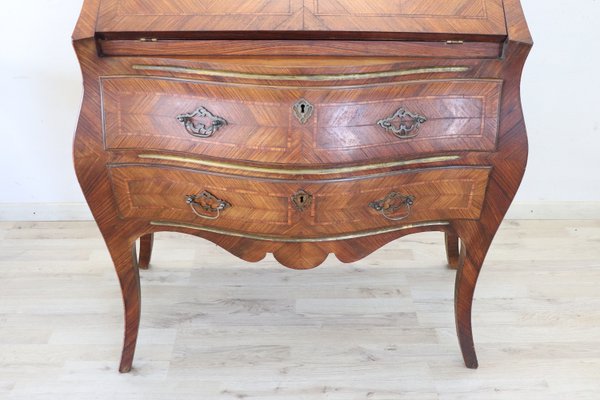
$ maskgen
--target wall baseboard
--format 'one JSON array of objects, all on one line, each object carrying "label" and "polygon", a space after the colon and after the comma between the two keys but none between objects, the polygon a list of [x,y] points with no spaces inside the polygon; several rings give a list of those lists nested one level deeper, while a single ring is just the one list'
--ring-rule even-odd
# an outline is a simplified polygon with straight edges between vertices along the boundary
[{"label": "wall baseboard", "polygon": [[[537,219],[542,220],[600,220],[600,202],[561,202],[541,201],[539,202],[517,202],[512,205],[507,215],[506,219],[527,220]],[[79,221],[92,220],[92,215],[86,203],[0,203],[0,221]]]}]

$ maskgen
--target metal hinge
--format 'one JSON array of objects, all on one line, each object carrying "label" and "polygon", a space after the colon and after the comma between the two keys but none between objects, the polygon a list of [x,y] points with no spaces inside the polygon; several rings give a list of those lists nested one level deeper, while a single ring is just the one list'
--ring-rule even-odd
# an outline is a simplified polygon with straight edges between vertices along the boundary
[{"label": "metal hinge", "polygon": [[156,42],[159,40],[156,38],[140,38],[139,41],[144,42]]},{"label": "metal hinge", "polygon": [[464,44],[464,41],[460,40],[448,40],[447,39],[446,44],[452,45],[456,44],[460,44],[460,45]]}]

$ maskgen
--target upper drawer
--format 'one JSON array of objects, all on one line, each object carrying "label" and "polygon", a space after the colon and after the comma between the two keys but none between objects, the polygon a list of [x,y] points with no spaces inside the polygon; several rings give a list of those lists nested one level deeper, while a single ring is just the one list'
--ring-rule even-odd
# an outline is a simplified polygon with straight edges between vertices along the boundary
[{"label": "upper drawer", "polygon": [[359,162],[452,151],[491,151],[495,150],[498,128],[499,102],[502,85],[501,80],[441,80],[326,88],[276,87],[254,85],[214,83],[151,77],[102,78],[104,134],[107,149],[128,149],[179,152],[220,158],[268,163],[305,164],[323,164],[345,162]]},{"label": "upper drawer", "polygon": [[160,39],[152,37],[146,37],[136,40],[110,39],[97,39],[98,53],[104,56],[144,56],[167,57],[192,57],[253,56],[263,57],[267,56],[286,57],[303,56],[320,56],[393,57],[397,58],[420,57],[454,59],[485,59],[502,57],[504,42],[467,42],[460,40],[420,41],[396,41],[374,40],[367,41],[351,40],[346,41],[334,40],[313,40],[309,42],[301,40],[204,40]]}]

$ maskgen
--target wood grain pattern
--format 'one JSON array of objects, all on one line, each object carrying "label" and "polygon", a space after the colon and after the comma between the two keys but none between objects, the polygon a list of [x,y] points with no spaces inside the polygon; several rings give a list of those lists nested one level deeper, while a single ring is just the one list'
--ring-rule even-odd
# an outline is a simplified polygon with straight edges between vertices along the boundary
[{"label": "wood grain pattern", "polygon": [[506,27],[504,23],[503,6],[502,0],[449,0],[434,3],[417,0],[376,0],[365,3],[351,0],[321,0],[311,1],[305,0],[304,30],[315,30],[345,31],[350,29],[355,31],[409,32],[474,34],[502,36],[506,34]]},{"label": "wood grain pattern", "polygon": [[504,0],[504,6],[507,11],[506,14],[506,19],[509,36],[511,41],[531,45],[533,45],[533,40],[530,32],[527,23],[521,4],[519,0]]},{"label": "wood grain pattern", "polygon": [[[388,174],[382,177],[366,177],[355,179],[313,181],[250,179],[171,168],[133,167],[112,167],[110,173],[118,206],[122,217],[189,223],[207,227],[218,227],[233,231],[251,234],[277,235],[294,238],[298,238],[345,234],[394,226],[399,224],[387,219],[370,207],[370,203],[384,198],[391,192],[399,192],[405,195],[412,195],[416,199],[409,216],[401,222],[408,224],[456,219],[478,219],[483,203],[489,170],[485,168],[424,170],[420,172]],[[186,195],[200,193],[206,190],[217,197],[230,203],[231,207],[223,211],[217,220],[205,220],[196,216],[185,201]],[[311,207],[303,212],[296,210],[291,201],[291,196],[301,188],[313,196]],[[394,216],[401,216],[405,210],[401,209]],[[212,218],[214,213],[205,213]]]},{"label": "wood grain pattern", "polygon": [[460,264],[460,240],[458,236],[450,233],[445,233],[445,244],[446,252],[448,263],[449,268],[453,269],[457,269]]},{"label": "wood grain pattern", "polygon": [[394,33],[395,38],[399,38],[399,34],[413,34],[417,33],[436,34],[474,35],[487,36],[493,39],[506,36],[502,0],[447,0],[442,3],[433,5],[416,0],[378,0],[367,2],[336,0],[263,0],[259,1],[231,0],[224,2],[203,2],[183,0],[169,2],[126,0],[103,0],[100,8],[97,29],[101,33],[136,32],[218,32],[228,39],[227,32],[248,32],[253,36],[257,31],[280,32],[321,32]]},{"label": "wood grain pattern", "polygon": [[160,40],[152,41],[118,40],[108,40],[100,39],[98,43],[99,51],[106,56],[199,56],[203,57],[214,56],[327,56],[390,57],[388,56],[447,58],[496,58],[500,56],[503,48],[503,43],[497,42],[475,42],[457,43],[417,41],[379,41],[373,40],[367,41],[313,40],[309,48],[305,47],[305,42],[300,40],[263,40],[259,41],[237,40]]},{"label": "wood grain pattern", "polygon": [[218,2],[179,0],[170,2],[156,1],[143,1],[130,0],[122,1],[104,0],[101,5],[98,16],[97,31],[102,32],[137,31],[141,32],[166,31],[217,31],[238,30],[245,31],[268,30],[280,30],[287,31],[302,30],[303,24],[303,0],[262,0],[258,1],[236,0],[229,0],[225,2]]},{"label": "wood grain pattern", "polygon": [[93,38],[95,35],[95,28],[97,20],[97,13],[101,0],[84,0],[81,12],[72,36],[73,41]]},{"label": "wood grain pattern", "polygon": [[148,269],[150,264],[153,247],[154,239],[154,234],[148,234],[141,237],[139,241],[139,252],[138,267],[141,269]]},{"label": "wood grain pattern", "polygon": [[[153,78],[102,78],[103,116],[106,147],[111,150],[128,149],[163,150],[248,161],[294,164],[337,163],[341,161],[356,162],[382,158],[452,151],[491,151],[496,147],[501,80],[419,81],[395,85],[385,84],[353,88],[315,88],[307,89],[300,87],[274,88],[270,86],[218,84],[189,80],[184,81]],[[179,114],[191,112],[201,106],[229,122],[210,138],[193,138],[175,118]],[[416,138],[401,139],[377,125],[377,121],[392,116],[399,107],[427,117],[427,121],[420,129]],[[293,115],[293,106],[299,99],[307,99],[314,107],[314,114],[306,124],[301,124]]]},{"label": "wood grain pattern", "polygon": [[[342,16],[320,13],[317,2],[290,1],[291,15],[256,11],[256,7],[268,2],[240,2],[236,14],[228,13],[231,3],[175,1],[125,2],[89,0],[85,4],[73,41],[83,72],[85,93],[74,145],[75,168],[81,187],[111,254],[120,281],[125,309],[125,334],[120,371],[130,371],[140,322],[140,291],[138,270],[150,256],[149,235],[165,230],[203,237],[246,261],[261,261],[269,252],[283,265],[298,269],[314,268],[334,253],[341,262],[356,262],[399,237],[427,231],[441,231],[462,242],[455,285],[455,312],[457,332],[466,367],[476,368],[478,364],[473,342],[471,314],[474,291],[486,254],[523,177],[527,159],[527,138],[520,102],[520,76],[532,43],[518,1],[508,0],[503,14],[501,0],[454,0],[441,4],[410,1],[365,3],[329,2],[326,6],[361,7],[359,12]],[[256,57],[169,56],[105,57],[99,50],[99,40],[134,40],[162,33],[158,39],[210,39],[299,40],[310,50],[314,39],[331,40],[404,39],[418,42],[463,39],[469,42],[503,42],[509,28],[502,58],[431,57],[431,46],[413,45],[410,54],[385,57],[358,56],[351,46],[346,57],[284,56],[275,52],[270,56]],[[399,222],[389,230],[319,242],[299,242],[232,235],[204,224],[177,224],[186,219],[168,194],[191,190],[190,182],[211,185],[216,194],[234,196],[237,203],[252,205],[234,223],[242,231],[261,232],[243,222],[243,217],[287,226],[293,217],[304,222],[288,229],[306,237],[316,233],[356,232],[356,226],[373,226],[373,214],[347,213],[354,200],[367,201],[367,192],[396,187],[408,176],[435,182],[418,189],[432,206],[444,206],[414,216],[416,224]],[[149,149],[162,156],[192,156],[216,161],[231,160],[246,166],[262,166],[270,170],[325,166],[333,168],[375,166],[358,174],[340,173],[325,180],[309,174],[294,176],[295,185],[275,182],[288,179],[273,173],[258,174],[247,168],[232,175],[231,170],[168,159],[154,159],[151,166],[139,156]],[[418,111],[434,115],[431,123],[423,125],[422,139],[392,145],[372,128],[362,128],[362,122],[394,111],[406,101]],[[199,100],[212,102],[214,111],[235,123],[218,131],[210,143],[199,145],[176,124],[173,113],[192,112]],[[288,195],[300,189],[333,194],[324,203],[320,197],[301,217],[290,213]],[[302,126],[290,113],[290,106],[302,96],[317,105],[314,121]],[[439,184],[456,171],[481,171],[490,171],[473,175],[476,190],[462,184]],[[420,170],[413,164],[392,162],[431,157],[442,157]],[[276,79],[280,76],[321,76],[320,81]],[[136,259],[134,244],[139,237],[145,237],[140,261]],[[178,67],[167,70],[135,70],[138,65]],[[399,18],[382,13],[395,5],[402,5]],[[156,215],[172,216],[173,224],[156,224]],[[376,32],[364,30],[370,17],[379,23]],[[449,221],[429,221],[437,211]],[[400,70],[420,71],[405,75],[388,73]],[[450,256],[456,257],[454,245],[448,247]],[[432,67],[448,68],[444,73],[435,72]],[[333,79],[340,74],[354,78]],[[369,17],[380,8],[381,16]],[[208,10],[210,18],[199,14]],[[248,125],[235,126],[237,120]],[[88,35],[95,24],[96,33]],[[275,194],[274,200],[263,194]]]}]

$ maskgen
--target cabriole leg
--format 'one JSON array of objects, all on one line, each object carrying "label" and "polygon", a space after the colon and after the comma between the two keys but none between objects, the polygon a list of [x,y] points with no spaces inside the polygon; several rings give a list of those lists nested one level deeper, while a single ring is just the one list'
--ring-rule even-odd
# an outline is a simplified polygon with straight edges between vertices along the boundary
[{"label": "cabriole leg", "polygon": [[445,245],[448,264],[449,268],[454,270],[458,269],[459,265],[460,255],[460,248],[459,237],[455,234],[450,233],[446,232],[445,235]]},{"label": "cabriole leg", "polygon": [[153,246],[154,238],[154,234],[150,233],[150,234],[143,235],[140,239],[140,252],[139,256],[138,267],[145,270],[149,268],[149,264],[150,264]]},{"label": "cabriole leg", "polygon": [[123,240],[124,244],[118,244],[108,247],[113,260],[120,284],[123,299],[125,320],[124,339],[121,360],[119,370],[121,373],[130,372],[135,351],[140,321],[141,299],[139,273],[137,263],[135,247],[135,243],[128,243]]},{"label": "cabriole leg", "polygon": [[472,329],[472,307],[474,294],[478,278],[486,255],[491,243],[492,237],[487,236],[483,233],[471,232],[470,236],[465,237],[461,236],[462,243],[456,276],[455,289],[455,313],[457,334],[464,361],[467,368],[475,369],[479,367],[474,344]]}]

